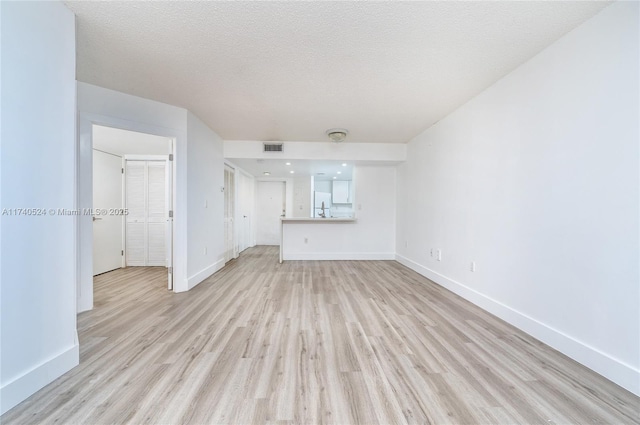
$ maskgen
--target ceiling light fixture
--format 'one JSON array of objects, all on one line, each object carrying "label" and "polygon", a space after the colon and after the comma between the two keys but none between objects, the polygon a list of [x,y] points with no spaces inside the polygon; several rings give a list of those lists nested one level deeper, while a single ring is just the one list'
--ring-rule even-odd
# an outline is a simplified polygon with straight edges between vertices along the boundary
[{"label": "ceiling light fixture", "polygon": [[339,128],[334,128],[326,131],[326,133],[330,140],[334,142],[335,143],[340,143],[344,141],[349,132],[345,129]]},{"label": "ceiling light fixture", "polygon": [[290,162],[286,162],[286,165],[289,166],[292,164]]},{"label": "ceiling light fixture", "polygon": [[341,171],[337,171],[337,174],[341,174]]},{"label": "ceiling light fixture", "polygon": [[290,173],[293,174],[294,172],[294,170],[291,170]]},{"label": "ceiling light fixture", "polygon": [[263,174],[267,176],[271,175],[269,174],[271,173],[267,171],[266,170]]},{"label": "ceiling light fixture", "polygon": [[334,176],[333,179],[337,179],[338,178]]},{"label": "ceiling light fixture", "polygon": [[342,163],[342,166],[345,167],[348,165],[346,163]]}]

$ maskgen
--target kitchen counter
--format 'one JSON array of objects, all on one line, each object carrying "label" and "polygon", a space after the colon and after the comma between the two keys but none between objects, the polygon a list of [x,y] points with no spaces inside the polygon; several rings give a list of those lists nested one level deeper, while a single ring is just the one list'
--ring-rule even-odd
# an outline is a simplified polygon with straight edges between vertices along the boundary
[{"label": "kitchen counter", "polygon": [[296,217],[291,218],[281,218],[281,222],[304,222],[308,223],[317,222],[354,222],[358,220],[356,218],[342,217],[336,217],[318,218]]},{"label": "kitchen counter", "polygon": [[280,253],[279,262],[282,263],[283,262],[284,240],[284,225],[289,223],[322,224],[350,223],[358,222],[356,218],[338,217],[321,218],[299,217],[282,217],[281,220],[281,230],[280,234],[281,238],[280,243]]}]

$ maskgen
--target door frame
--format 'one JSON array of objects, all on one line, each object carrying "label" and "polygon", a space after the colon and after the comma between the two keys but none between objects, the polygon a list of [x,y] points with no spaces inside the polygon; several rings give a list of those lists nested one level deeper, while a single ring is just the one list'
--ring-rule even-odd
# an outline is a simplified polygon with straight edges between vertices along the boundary
[{"label": "door frame", "polygon": [[[156,161],[165,162],[166,166],[166,176],[167,182],[165,185],[165,198],[167,201],[167,227],[165,235],[167,244],[166,247],[166,266],[168,270],[168,291],[173,289],[172,269],[173,237],[173,220],[171,216],[171,212],[173,208],[172,190],[173,184],[172,161],[170,155],[134,154],[125,154],[122,158],[123,179],[122,180],[123,205],[126,209],[126,161]],[[126,217],[123,216],[123,265],[126,265]]]},{"label": "door frame", "polygon": [[[172,279],[175,283],[175,276],[186,273],[186,239],[180,237],[179,229],[186,225],[186,221],[179,219],[182,211],[186,211],[186,187],[183,196],[178,189],[179,185],[177,181],[177,164],[180,157],[180,151],[185,150],[184,154],[186,159],[186,149],[179,149],[178,140],[186,140],[186,134],[172,129],[118,118],[106,115],[84,112],[79,112],[77,118],[75,183],[77,188],[75,204],[79,211],[92,208],[93,194],[93,166],[92,162],[93,140],[93,125],[97,125],[165,137],[170,140],[170,154],[173,159],[171,169],[173,186],[172,191],[171,204],[173,208],[172,239],[173,243],[171,255],[172,265]],[[76,308],[77,313],[93,309],[93,236],[91,216],[77,215],[76,220],[76,295],[77,299]],[[178,293],[174,282],[173,291]]]},{"label": "door frame", "polygon": [[[229,188],[228,189],[226,178],[224,182],[224,200],[225,222],[225,264],[229,261],[238,257],[239,253],[238,244],[238,230],[236,224],[238,222],[237,218],[238,214],[238,182],[237,175],[238,177],[237,169],[234,165],[225,161],[224,164],[224,171],[233,176],[232,201],[232,213],[231,217],[227,217],[227,207]],[[227,218],[232,220],[232,228],[231,237],[232,241],[231,258],[227,258]]]}]

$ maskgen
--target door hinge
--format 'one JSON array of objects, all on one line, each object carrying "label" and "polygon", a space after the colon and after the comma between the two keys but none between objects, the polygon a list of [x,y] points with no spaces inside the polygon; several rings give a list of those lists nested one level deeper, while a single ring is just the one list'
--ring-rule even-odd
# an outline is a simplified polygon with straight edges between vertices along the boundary
[{"label": "door hinge", "polygon": [[124,168],[121,168],[121,173],[124,174]]},{"label": "door hinge", "polygon": [[124,254],[124,252],[122,249],[121,251],[121,256],[125,255]]},{"label": "door hinge", "polygon": [[168,267],[168,273],[171,274],[173,273],[173,269],[172,267]]},{"label": "door hinge", "polygon": [[169,154],[169,161],[173,161],[173,154]]},{"label": "door hinge", "polygon": [[169,210],[169,218],[173,218],[173,210]]}]

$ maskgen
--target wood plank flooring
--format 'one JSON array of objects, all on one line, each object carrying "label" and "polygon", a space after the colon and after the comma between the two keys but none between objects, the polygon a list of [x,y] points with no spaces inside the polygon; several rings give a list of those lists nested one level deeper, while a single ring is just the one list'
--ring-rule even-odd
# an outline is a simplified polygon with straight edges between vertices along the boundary
[{"label": "wood plank flooring", "polygon": [[95,285],[95,310],[78,315],[81,364],[1,417],[2,424],[58,423],[107,424],[121,423],[144,424],[414,424],[640,424],[640,399],[582,366],[401,265],[391,261],[292,261],[278,264],[278,247],[255,247],[244,252],[240,257],[188,293],[174,294],[165,290],[166,274],[163,268],[126,268],[97,277]]}]

